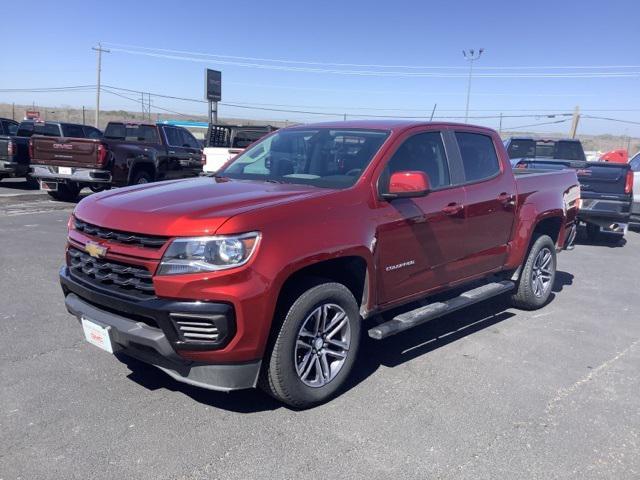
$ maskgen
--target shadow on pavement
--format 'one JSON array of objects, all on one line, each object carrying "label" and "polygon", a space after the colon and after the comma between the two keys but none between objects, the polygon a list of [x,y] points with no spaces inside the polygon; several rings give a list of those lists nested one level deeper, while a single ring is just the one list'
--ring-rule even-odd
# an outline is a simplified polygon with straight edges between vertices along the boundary
[{"label": "shadow on pavement", "polygon": [[28,180],[25,178],[9,178],[0,180],[0,187],[15,190],[23,190],[28,191],[39,190],[39,184],[34,180]]},{"label": "shadow on pavement", "polygon": [[601,232],[593,239],[588,238],[584,229],[579,228],[575,243],[576,246],[584,245],[608,247],[613,248],[623,247],[628,241],[620,234],[609,232]]},{"label": "shadow on pavement", "polygon": [[[366,322],[363,326],[361,343],[357,361],[343,391],[349,390],[367,379],[381,366],[392,368],[482,330],[493,327],[493,333],[500,334],[498,324],[518,314],[506,310],[510,308],[509,295],[504,295],[431,321],[405,332],[381,341],[374,340],[368,337],[367,330],[373,326],[373,322]],[[238,391],[227,393],[206,390],[190,386],[176,381],[158,369],[129,357],[121,357],[132,371],[127,377],[149,390],[166,389],[183,393],[199,403],[210,406],[240,413],[248,413],[273,410],[280,408],[290,408],[275,400],[258,389]],[[573,284],[573,275],[563,271],[557,271],[552,292],[559,292],[565,287]],[[392,311],[384,316],[385,320],[396,314]],[[551,302],[556,295],[552,293]]]}]

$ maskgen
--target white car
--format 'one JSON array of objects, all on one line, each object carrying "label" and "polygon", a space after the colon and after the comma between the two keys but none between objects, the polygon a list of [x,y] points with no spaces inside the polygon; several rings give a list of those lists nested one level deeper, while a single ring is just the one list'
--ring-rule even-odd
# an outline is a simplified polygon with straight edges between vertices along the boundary
[{"label": "white car", "polygon": [[210,125],[208,130],[203,153],[206,159],[203,169],[205,173],[214,174],[218,172],[226,163],[253,143],[277,128],[270,126],[243,126],[221,125]]}]

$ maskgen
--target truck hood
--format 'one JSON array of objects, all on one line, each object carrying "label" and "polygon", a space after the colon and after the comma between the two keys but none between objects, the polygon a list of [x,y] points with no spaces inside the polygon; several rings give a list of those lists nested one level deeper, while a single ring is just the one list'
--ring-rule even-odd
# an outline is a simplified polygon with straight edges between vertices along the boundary
[{"label": "truck hood", "polygon": [[169,181],[110,190],[89,196],[80,202],[73,214],[85,222],[116,230],[154,235],[171,236],[193,236],[214,234],[226,220],[243,212],[328,194],[331,190],[317,188],[311,186],[224,179],[209,177],[201,177],[197,179]]}]

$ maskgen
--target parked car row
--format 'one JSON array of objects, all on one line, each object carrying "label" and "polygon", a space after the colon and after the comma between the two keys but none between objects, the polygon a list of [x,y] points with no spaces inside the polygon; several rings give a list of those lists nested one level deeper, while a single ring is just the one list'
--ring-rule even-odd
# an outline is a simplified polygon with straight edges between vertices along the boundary
[{"label": "parked car row", "polygon": [[43,122],[28,120],[20,123],[7,119],[0,119],[0,177],[26,176],[31,182],[36,181],[56,200],[75,201],[83,187],[88,187],[95,192],[114,187],[197,176],[204,172],[215,173],[231,158],[252,143],[271,131],[273,127],[246,127],[219,125],[210,126],[204,154],[200,142],[185,128],[164,124],[109,122],[104,132],[90,126],[60,122]]}]

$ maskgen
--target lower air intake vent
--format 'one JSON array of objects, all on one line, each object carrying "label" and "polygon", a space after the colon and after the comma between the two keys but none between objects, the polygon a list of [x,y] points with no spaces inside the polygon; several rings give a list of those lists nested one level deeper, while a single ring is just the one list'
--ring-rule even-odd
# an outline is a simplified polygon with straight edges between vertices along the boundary
[{"label": "lower air intake vent", "polygon": [[215,315],[180,313],[171,313],[170,316],[174,323],[180,339],[184,341],[209,342],[214,342],[218,341],[220,334],[216,321],[221,316]]}]

